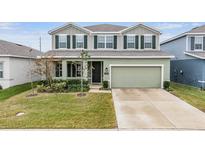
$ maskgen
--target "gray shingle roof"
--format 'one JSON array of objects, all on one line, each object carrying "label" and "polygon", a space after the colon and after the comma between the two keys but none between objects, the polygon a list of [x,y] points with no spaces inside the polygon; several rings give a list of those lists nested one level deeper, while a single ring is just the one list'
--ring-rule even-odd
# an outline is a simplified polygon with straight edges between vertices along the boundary
[{"label": "gray shingle roof", "polygon": [[95,25],[83,27],[91,31],[96,32],[117,32],[122,30],[128,27],[124,26],[123,26],[108,24],[97,24],[99,25]]},{"label": "gray shingle roof", "polygon": [[205,52],[201,51],[203,52],[195,51],[196,52],[193,51],[191,52],[185,52],[185,54],[198,58],[203,59],[205,59]]},{"label": "gray shingle roof", "polygon": [[[139,58],[143,57],[147,58],[151,57],[156,58],[154,57],[170,58],[174,57],[165,52],[161,51],[142,51],[134,50],[136,51],[118,50],[117,51],[109,50],[111,51],[107,50],[89,50],[88,53],[91,57],[92,58],[103,58],[108,57],[117,58],[121,57],[120,58],[126,57],[130,58],[134,58],[139,57]],[[55,56],[63,58],[64,57],[69,58],[76,57],[76,58],[80,57],[80,55],[81,51],[79,50],[75,51],[77,50],[51,50],[47,52],[42,56]]]},{"label": "gray shingle roof", "polygon": [[[32,58],[36,58],[38,56],[42,55],[43,53],[35,49],[33,49],[29,47],[22,45],[6,41],[2,40],[0,40],[0,56],[7,56],[26,57],[24,58],[28,57],[28,59],[31,55]],[[29,50],[32,49],[31,53],[30,54]]]},{"label": "gray shingle roof", "polygon": [[203,26],[196,27],[186,33],[205,33],[205,25],[201,25]]},{"label": "gray shingle roof", "polygon": [[186,35],[192,33],[190,34],[195,33],[205,33],[205,25],[201,25],[203,26],[196,27],[188,31],[183,33],[171,38],[161,42],[160,45],[161,45],[171,42],[175,40],[186,36]]}]

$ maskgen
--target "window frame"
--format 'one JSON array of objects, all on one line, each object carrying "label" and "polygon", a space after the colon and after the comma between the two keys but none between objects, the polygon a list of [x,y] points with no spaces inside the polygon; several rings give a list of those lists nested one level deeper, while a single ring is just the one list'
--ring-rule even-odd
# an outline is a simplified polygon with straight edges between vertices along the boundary
[{"label": "window frame", "polygon": [[[76,38],[75,45],[76,45],[76,49],[84,49],[85,44],[84,41],[84,36],[86,35],[82,34],[75,34]],[[80,36],[81,36],[83,41],[82,40],[83,44],[83,47],[82,48],[78,48],[77,45],[77,37]]]},{"label": "window frame", "polygon": [[[135,41],[135,36],[137,35],[133,34],[127,34],[127,49],[135,49],[136,42]],[[128,37],[130,37],[130,36],[134,37],[134,47],[133,48],[129,48],[128,45]]]},{"label": "window frame", "polygon": [[[70,76],[68,76],[68,71],[67,73],[67,77],[72,78],[81,77],[81,75],[82,70],[78,70],[78,64],[80,68],[81,66],[82,68],[81,64],[82,65],[80,61],[73,62],[71,61],[67,61],[67,67],[69,63],[70,65]],[[75,66],[76,65],[75,71],[74,74],[76,75],[73,75],[73,66]],[[78,75],[79,73],[80,75]]]},{"label": "window frame", "polygon": [[[153,43],[153,42],[152,38],[153,34],[144,34],[144,49],[152,49]],[[146,47],[145,43],[146,45],[145,38],[146,37],[151,37],[151,47],[150,48],[146,48]],[[148,43],[150,43],[149,41]]]},{"label": "window frame", "polygon": [[[194,43],[194,51],[203,51],[203,36],[194,36],[194,40],[195,38]],[[202,49],[197,49],[195,48],[196,42],[196,38],[201,38],[202,39],[201,48]],[[197,42],[197,44],[198,44],[198,43]]]},{"label": "window frame", "polygon": [[[67,49],[67,34],[59,34],[58,37],[59,35],[59,39],[58,43],[59,49],[63,49]],[[60,44],[60,37],[62,37],[63,35],[66,39],[65,44],[66,42],[66,47],[64,48],[61,47]]]},{"label": "window frame", "polygon": [[[56,62],[55,67],[55,77],[59,78],[62,77],[62,62]],[[57,70],[57,65],[61,65],[61,67],[58,66],[58,68],[59,70]],[[58,71],[58,77],[57,75],[57,71]]]},{"label": "window frame", "polygon": [[[99,39],[97,39],[97,49],[102,49],[106,50],[107,49],[107,50],[115,48],[114,47],[114,35],[97,35],[98,38],[103,36],[104,38],[104,48],[99,48],[99,45],[98,47],[99,41],[98,43]],[[112,48],[107,48],[107,41],[107,37],[112,37]]]},{"label": "window frame", "polygon": [[0,68],[0,72],[2,72],[2,77],[0,77],[0,79],[3,79],[4,77],[4,63],[2,62],[0,62],[1,65],[2,63],[2,71]]}]

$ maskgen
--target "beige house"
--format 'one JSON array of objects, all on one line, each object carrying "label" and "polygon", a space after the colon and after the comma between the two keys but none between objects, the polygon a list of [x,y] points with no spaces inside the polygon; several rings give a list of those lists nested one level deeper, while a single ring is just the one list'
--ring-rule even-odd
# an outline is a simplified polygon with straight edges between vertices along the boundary
[{"label": "beige house", "polygon": [[[142,88],[146,87],[161,88],[163,87],[163,81],[170,81],[170,58],[173,57],[164,52],[160,51],[159,38],[161,33],[155,29],[141,24],[129,27],[116,25],[104,24],[82,27],[78,26],[73,23],[69,23],[48,32],[52,37],[52,50],[46,52],[44,56],[51,56],[57,59],[54,76],[58,79],[77,79],[81,78],[81,64],[84,69],[83,74],[83,78],[89,81],[90,84],[100,84],[104,81],[108,81],[110,88]],[[80,57],[82,50],[88,52],[90,58],[82,63]]]}]

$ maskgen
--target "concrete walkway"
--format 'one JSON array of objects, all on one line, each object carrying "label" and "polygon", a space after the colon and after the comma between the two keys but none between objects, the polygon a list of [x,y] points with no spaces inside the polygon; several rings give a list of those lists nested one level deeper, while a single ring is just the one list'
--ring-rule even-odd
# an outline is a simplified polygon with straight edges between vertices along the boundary
[{"label": "concrete walkway", "polygon": [[118,126],[119,129],[178,129],[205,129],[205,113],[204,113],[178,98],[164,90],[160,89],[113,89],[112,92],[116,114]]}]

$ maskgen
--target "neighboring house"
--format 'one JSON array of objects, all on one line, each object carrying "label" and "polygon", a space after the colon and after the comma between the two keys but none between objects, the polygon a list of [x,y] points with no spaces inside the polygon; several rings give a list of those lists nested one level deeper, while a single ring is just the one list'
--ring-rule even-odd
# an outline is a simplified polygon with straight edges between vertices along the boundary
[{"label": "neighboring house", "polygon": [[203,86],[203,85],[205,81],[205,26],[201,26],[199,27],[193,28],[193,29],[189,31],[167,40],[161,43],[161,49],[166,51],[175,56],[175,58],[171,60],[171,80],[177,82],[190,85],[199,87]]},{"label": "neighboring house", "polygon": [[[29,73],[31,68],[34,63],[35,58],[36,58],[42,54],[41,52],[36,50],[22,45],[0,40],[0,84],[3,88],[7,88],[12,86],[21,84],[26,83],[30,81],[30,78]],[[32,80],[35,81],[41,78],[39,77],[34,75],[33,77],[32,75]]]},{"label": "neighboring house", "polygon": [[160,32],[153,28],[141,24],[134,26],[128,27],[116,25],[104,24],[82,27],[76,25],[72,23],[69,23],[48,32],[52,37],[52,50],[45,53],[45,56],[51,56],[59,60],[56,63],[55,77],[59,79],[79,79],[81,76],[81,71],[80,54],[82,50],[86,50],[90,56],[89,62],[84,62],[82,67],[86,69],[83,74],[83,78],[89,81],[90,84],[100,84],[104,81],[109,81],[109,88],[141,88],[145,87],[156,88],[163,88],[163,81],[170,81],[170,58],[173,57],[164,52],[160,51],[160,47],[159,42]]}]

